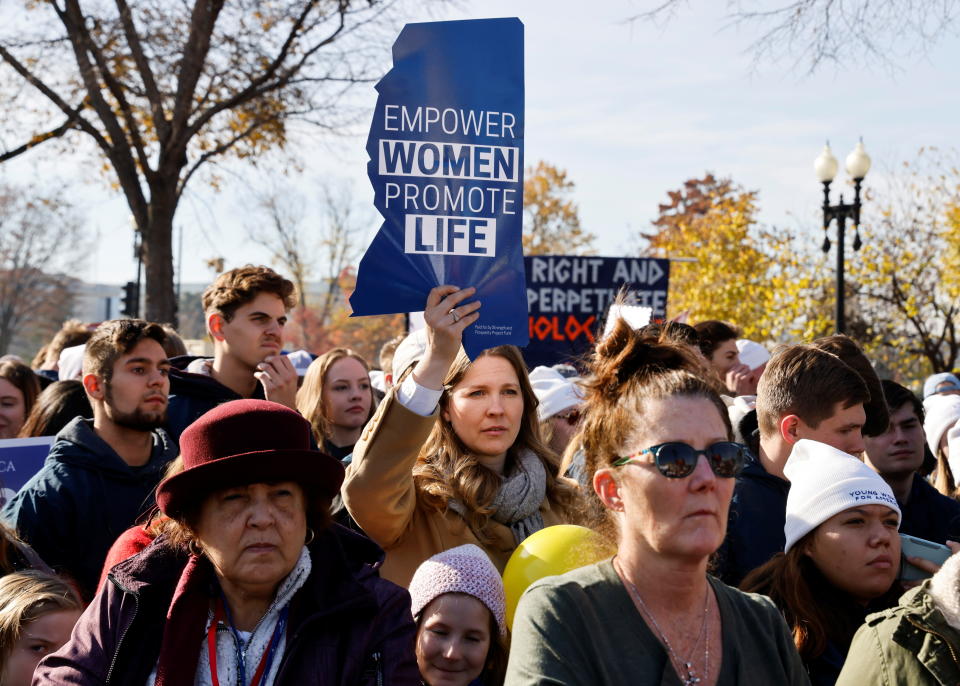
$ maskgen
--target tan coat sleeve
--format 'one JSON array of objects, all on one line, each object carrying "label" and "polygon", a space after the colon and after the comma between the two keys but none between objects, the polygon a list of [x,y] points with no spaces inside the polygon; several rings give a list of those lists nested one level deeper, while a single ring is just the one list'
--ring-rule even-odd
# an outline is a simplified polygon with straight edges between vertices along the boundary
[{"label": "tan coat sleeve", "polygon": [[341,491],[343,501],[349,513],[366,534],[385,549],[391,548],[403,537],[412,523],[416,507],[416,493],[412,473],[420,448],[427,439],[438,414],[423,417],[407,409],[396,400],[393,389],[378,408],[377,412],[364,429],[360,440],[356,445]]}]

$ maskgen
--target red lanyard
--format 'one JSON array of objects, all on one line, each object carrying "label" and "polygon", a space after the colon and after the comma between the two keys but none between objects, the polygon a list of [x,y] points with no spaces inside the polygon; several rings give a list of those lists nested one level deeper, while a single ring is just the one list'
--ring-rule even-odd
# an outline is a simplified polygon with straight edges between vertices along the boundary
[{"label": "red lanyard", "polygon": [[[288,608],[284,607],[280,612],[270,640],[262,656],[251,682],[249,686],[258,686],[272,662],[279,640],[284,628]],[[220,686],[217,671],[217,628],[224,619],[224,606],[222,597],[216,601],[213,620],[207,632],[208,651],[212,682],[213,686]],[[229,626],[237,643],[237,667],[240,686],[245,686],[245,666],[240,648],[240,639],[231,622]]]}]

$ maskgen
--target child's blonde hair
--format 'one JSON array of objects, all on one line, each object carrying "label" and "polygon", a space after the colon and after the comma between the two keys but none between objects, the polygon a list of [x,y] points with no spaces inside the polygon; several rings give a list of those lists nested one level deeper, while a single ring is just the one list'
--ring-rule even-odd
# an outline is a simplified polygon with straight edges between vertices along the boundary
[{"label": "child's blonde hair", "polygon": [[26,570],[6,575],[0,578],[0,674],[3,669],[13,647],[18,640],[24,627],[47,613],[64,610],[83,610],[83,604],[76,589],[67,581],[49,573],[36,570]]}]

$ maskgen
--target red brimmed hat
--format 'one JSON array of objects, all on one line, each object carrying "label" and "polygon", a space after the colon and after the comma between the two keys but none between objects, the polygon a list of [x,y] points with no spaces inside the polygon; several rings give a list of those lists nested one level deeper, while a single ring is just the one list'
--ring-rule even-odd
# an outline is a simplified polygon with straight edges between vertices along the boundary
[{"label": "red brimmed hat", "polygon": [[179,441],[184,470],[164,480],[157,488],[156,501],[162,513],[177,518],[189,504],[202,502],[211,493],[233,485],[290,480],[299,483],[307,495],[318,494],[331,499],[337,494],[344,478],[344,468],[339,461],[311,447],[309,422],[296,412],[280,404],[264,400],[246,399],[224,403],[202,415],[183,432]]}]

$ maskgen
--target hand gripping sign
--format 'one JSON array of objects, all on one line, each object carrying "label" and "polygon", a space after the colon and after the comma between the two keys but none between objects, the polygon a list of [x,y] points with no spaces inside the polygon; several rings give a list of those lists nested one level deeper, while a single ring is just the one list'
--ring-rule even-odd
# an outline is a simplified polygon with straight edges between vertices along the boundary
[{"label": "hand gripping sign", "polygon": [[482,306],[479,320],[464,331],[464,348],[471,359],[488,347],[507,344],[523,346],[528,342],[527,307],[521,237],[522,215],[524,110],[523,26],[517,18],[407,24],[393,46],[394,68],[376,85],[379,94],[367,144],[369,177],[374,189],[374,204],[385,220],[360,262],[355,290],[350,299],[354,316],[421,311],[431,288],[443,284],[476,287]]}]

